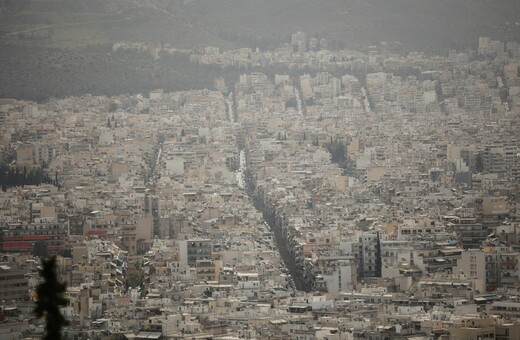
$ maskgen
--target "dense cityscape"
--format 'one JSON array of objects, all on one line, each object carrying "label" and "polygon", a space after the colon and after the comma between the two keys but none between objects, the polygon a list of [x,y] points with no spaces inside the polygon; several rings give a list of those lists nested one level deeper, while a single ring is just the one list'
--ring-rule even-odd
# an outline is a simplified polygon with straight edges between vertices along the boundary
[{"label": "dense cityscape", "polygon": [[168,92],[160,89],[136,95],[70,97],[39,102],[0,98],[1,153],[0,232],[0,339],[36,339],[44,334],[44,322],[32,315],[41,256],[57,255],[58,277],[67,284],[68,305],[60,309],[70,323],[62,332],[67,339],[288,339],[300,340],[401,339],[520,339],[520,240],[520,44],[480,37],[474,51],[451,50],[444,56],[421,52],[395,53],[393,43],[382,43],[359,50],[330,50],[327,42],[296,31],[290,41],[273,50],[204,48],[178,50],[167,44],[120,42],[112,45],[112,52],[133,51],[158,59],[170,54],[185,53],[193,64],[239,69],[241,74],[233,84],[224,75],[214,79],[214,89]]}]

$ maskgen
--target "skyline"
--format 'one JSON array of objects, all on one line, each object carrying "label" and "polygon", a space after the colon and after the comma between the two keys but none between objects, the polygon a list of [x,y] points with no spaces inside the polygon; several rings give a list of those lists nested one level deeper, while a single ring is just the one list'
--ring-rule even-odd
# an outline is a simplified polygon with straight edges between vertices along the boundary
[{"label": "skyline", "polygon": [[[68,304],[59,310],[70,323],[62,330],[65,339],[279,339],[314,340],[397,339],[518,339],[520,333],[520,46],[515,23],[503,23],[518,12],[519,2],[373,0],[365,1],[235,1],[27,0],[0,4],[0,36],[0,104],[0,332],[2,339],[29,339],[45,336],[44,321],[31,314],[36,298],[39,258],[56,254],[57,276],[67,287]],[[396,35],[403,39],[380,39]],[[442,32],[454,31],[448,39]]]}]

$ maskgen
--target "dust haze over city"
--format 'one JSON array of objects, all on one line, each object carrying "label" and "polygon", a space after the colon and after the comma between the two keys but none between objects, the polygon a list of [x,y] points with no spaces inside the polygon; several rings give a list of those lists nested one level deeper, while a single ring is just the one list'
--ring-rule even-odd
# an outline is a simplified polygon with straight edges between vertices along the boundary
[{"label": "dust haze over city", "polygon": [[0,311],[0,339],[33,339],[51,335],[47,322],[33,313],[45,280],[40,277],[41,259],[54,258],[57,279],[66,284],[67,303],[59,309],[68,323],[61,331],[62,339],[258,339],[331,340],[380,339],[520,339],[520,0],[0,0]]}]

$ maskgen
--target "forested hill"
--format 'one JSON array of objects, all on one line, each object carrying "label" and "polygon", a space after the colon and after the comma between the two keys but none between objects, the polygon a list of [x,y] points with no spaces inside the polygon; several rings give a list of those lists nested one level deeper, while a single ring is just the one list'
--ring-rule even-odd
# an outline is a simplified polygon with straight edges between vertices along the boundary
[{"label": "forested hill", "polygon": [[52,97],[87,94],[111,94],[145,92],[160,87],[171,90],[211,87],[213,78],[219,75],[220,70],[189,65],[183,56],[158,61],[147,57],[113,55],[110,50],[113,43],[123,41],[168,44],[176,48],[187,49],[216,45],[222,49],[242,47],[272,48],[283,42],[289,42],[292,32],[305,31],[309,37],[326,37],[330,48],[360,48],[383,41],[400,42],[403,50],[420,50],[443,54],[449,49],[463,49],[476,46],[479,35],[507,41],[520,39],[520,0],[238,0],[0,0],[0,97],[42,100]]},{"label": "forested hill", "polygon": [[520,31],[520,0],[488,0],[0,0],[0,32],[1,36],[32,35],[51,36],[46,44],[59,47],[107,43],[120,40],[132,41],[167,42],[185,48],[212,44],[226,48],[246,43],[274,44],[287,39],[294,31],[305,31],[311,36],[326,36],[339,45],[360,44],[368,45],[383,41],[398,41],[414,49],[445,49],[473,45],[480,34],[504,40],[518,39]]},{"label": "forested hill", "polygon": [[183,11],[184,15],[202,26],[214,27],[216,34],[220,34],[224,37],[238,33],[261,40],[270,39],[286,39],[290,33],[298,30],[307,32],[311,35],[327,36],[341,45],[363,45],[372,44],[382,41],[398,41],[413,49],[445,50],[452,48],[462,48],[474,45],[479,35],[487,35],[505,40],[518,40],[520,35],[520,2],[515,0],[331,0],[193,0],[177,8]]}]

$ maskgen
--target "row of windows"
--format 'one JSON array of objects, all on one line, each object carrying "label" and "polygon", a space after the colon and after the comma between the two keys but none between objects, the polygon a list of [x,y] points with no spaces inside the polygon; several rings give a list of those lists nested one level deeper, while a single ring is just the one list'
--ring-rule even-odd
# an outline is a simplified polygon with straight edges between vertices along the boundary
[{"label": "row of windows", "polygon": [[190,245],[190,247],[211,247],[211,244],[209,243],[204,243],[200,242],[199,241],[198,246],[196,242],[191,242]]},{"label": "row of windows", "polygon": [[[49,240],[45,240],[45,244],[48,246],[54,246],[58,247],[63,246],[63,242],[50,242]],[[33,246],[35,245],[35,242],[31,242],[30,245]],[[59,240],[57,237],[56,240]]]},{"label": "row of windows", "polygon": [[3,233],[4,237],[21,236],[39,236],[56,235],[60,235],[64,236],[66,235],[66,231],[60,230],[62,231],[28,231],[30,232],[24,231],[4,231]]},{"label": "row of windows", "polygon": [[12,275],[12,276],[8,274],[9,275],[4,275],[0,276],[0,281],[11,280],[17,280],[24,279],[24,275]]},{"label": "row of windows", "polygon": [[28,283],[26,282],[23,283],[9,284],[0,285],[0,293],[2,290],[16,288],[27,287],[28,285]]},{"label": "row of windows", "polygon": [[209,249],[192,249],[194,250],[190,250],[189,249],[188,254],[192,255],[193,254],[211,254],[211,250]]},{"label": "row of windows", "polygon": [[64,229],[67,227],[64,225],[9,225],[7,230],[43,230],[60,229]]},{"label": "row of windows", "polygon": [[493,310],[498,311],[505,311],[520,312],[520,307],[507,306],[494,306]]},{"label": "row of windows", "polygon": [[[17,247],[19,251],[26,250],[34,246],[37,241],[14,240],[3,240],[2,244],[5,251],[6,250],[16,250]],[[49,247],[60,247],[64,246],[64,240],[59,238],[58,238],[54,240],[56,242],[52,242],[53,240],[46,239],[44,240],[40,240],[42,241]]]},{"label": "row of windows", "polygon": [[[430,229],[425,229],[427,230],[421,229],[404,229],[400,232],[404,235],[409,235],[413,233],[414,234],[432,233],[432,230]],[[442,232],[442,230],[436,229],[434,229],[433,232]]]},{"label": "row of windows", "polygon": [[[316,243],[316,239],[309,239],[309,243]],[[326,244],[327,243],[330,243],[330,239],[325,239]]]},{"label": "row of windows", "polygon": [[7,300],[10,299],[20,299],[28,293],[24,290],[12,291],[11,292],[5,291],[0,291],[0,298]]}]

